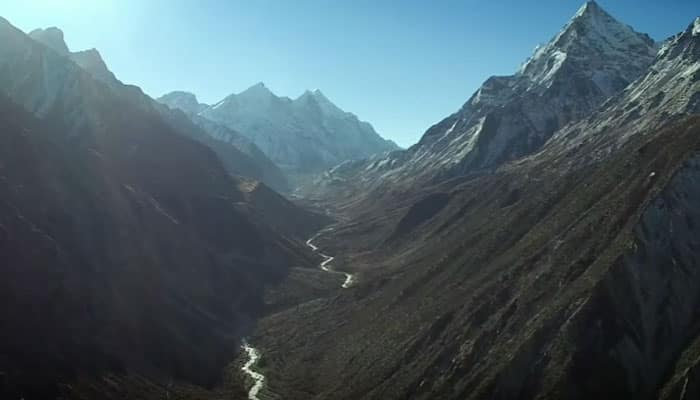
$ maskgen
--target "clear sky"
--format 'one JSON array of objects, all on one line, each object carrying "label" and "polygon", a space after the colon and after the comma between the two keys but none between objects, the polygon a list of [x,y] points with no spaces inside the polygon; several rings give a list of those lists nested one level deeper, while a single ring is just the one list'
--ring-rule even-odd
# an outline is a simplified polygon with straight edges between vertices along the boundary
[{"label": "clear sky", "polygon": [[[195,92],[202,102],[212,103],[261,81],[277,94],[296,97],[306,89],[320,89],[339,106],[372,123],[380,134],[406,146],[416,142],[427,128],[458,109],[488,76],[512,74],[539,44],[554,36],[582,4],[582,0],[198,0],[3,0],[0,14],[25,31],[38,27],[58,26],[63,30],[71,51],[97,47],[114,73],[123,81],[141,86],[149,94],[156,97],[175,89]],[[700,0],[599,0],[599,4],[620,20],[660,40],[684,29],[700,12]]]}]

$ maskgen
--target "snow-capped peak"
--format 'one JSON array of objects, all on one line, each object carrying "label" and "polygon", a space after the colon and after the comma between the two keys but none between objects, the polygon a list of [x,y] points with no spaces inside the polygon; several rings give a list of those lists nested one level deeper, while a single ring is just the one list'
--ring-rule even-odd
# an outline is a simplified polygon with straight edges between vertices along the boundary
[{"label": "snow-capped peak", "polygon": [[[584,4],[558,34],[545,46],[537,48],[532,57],[524,63],[520,70],[520,74],[529,77],[535,85],[547,85],[551,84],[557,73],[565,64],[574,64],[580,61],[585,65],[584,69],[594,73],[596,69],[595,61],[606,60],[605,70],[613,68],[624,74],[629,62],[639,58],[629,56],[632,54],[647,53],[650,58],[656,53],[656,44],[647,35],[638,33],[628,26],[618,21],[604,10],[595,1],[589,1]],[[646,64],[648,60],[641,61]]]},{"label": "snow-capped peak", "polygon": [[578,18],[587,15],[599,13],[608,14],[594,1],[588,1],[582,6],[581,6],[574,16],[574,18]]},{"label": "snow-capped peak", "polygon": [[693,25],[692,34],[693,36],[700,35],[700,16],[696,18]]},{"label": "snow-capped peak", "polygon": [[307,90],[300,96],[294,100],[294,103],[302,107],[307,107],[309,103],[314,104],[320,108],[324,113],[336,115],[342,115],[349,114],[344,111],[338,107],[322,93],[319,89],[312,90]]},{"label": "snow-capped peak", "polygon": [[238,99],[247,99],[244,101],[261,102],[268,102],[277,97],[263,82],[259,82],[240,93],[232,96]]}]

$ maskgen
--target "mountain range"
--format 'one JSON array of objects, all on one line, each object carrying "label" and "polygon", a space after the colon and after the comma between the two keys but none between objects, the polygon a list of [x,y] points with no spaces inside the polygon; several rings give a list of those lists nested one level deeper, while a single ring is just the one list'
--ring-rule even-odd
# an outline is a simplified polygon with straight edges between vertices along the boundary
[{"label": "mountain range", "polygon": [[[393,142],[382,139],[368,123],[360,121],[355,115],[342,111],[323,95],[319,90],[306,92],[295,100],[275,95],[260,83],[237,95],[231,95],[212,107],[198,102],[195,94],[179,91],[171,92],[159,98],[155,104],[142,93],[139,88],[123,85],[109,69],[96,49],[75,52],[71,52],[60,29],[53,27],[45,29],[37,29],[29,33],[30,37],[70,59],[97,79],[110,85],[124,96],[142,103],[144,108],[153,108],[166,117],[175,128],[212,148],[224,162],[230,172],[237,175],[262,181],[280,192],[289,192],[305,176],[310,175],[347,160],[355,160],[398,149]],[[194,128],[174,111],[182,111],[199,129]],[[171,110],[161,107],[158,103],[168,106]],[[290,185],[289,178],[295,182]]]},{"label": "mountain range", "polygon": [[700,394],[698,346],[700,338],[697,222],[700,140],[700,17],[676,36],[657,44],[614,19],[595,2],[587,2],[552,40],[538,50],[513,77],[490,78],[459,111],[429,129],[418,144],[405,151],[335,166],[314,189],[316,197],[344,217],[315,244],[334,256],[336,268],[355,276],[356,286],[335,298],[263,317],[252,340],[262,353],[268,393],[290,399],[554,399],[627,398],[690,399]]},{"label": "mountain range", "polygon": [[504,163],[537,151],[560,128],[587,116],[599,107],[602,102],[619,92],[645,72],[655,57],[658,45],[650,38],[617,21],[593,2],[585,4],[550,42],[538,48],[513,76],[492,76],[474,93],[461,109],[429,128],[417,144],[405,151],[371,158],[363,162],[348,162],[327,172],[320,185],[347,181],[366,187],[380,187],[389,182],[431,182],[481,171],[495,169]]},{"label": "mountain range", "polygon": [[[0,18],[0,254],[3,276],[0,286],[0,397],[34,399],[212,398],[309,400],[400,399],[690,399],[700,397],[700,32],[700,16],[661,43],[615,19],[595,1],[589,1],[512,75],[490,77],[459,109],[428,129],[418,143],[403,151],[380,137],[368,124],[334,106],[320,91],[308,91],[296,99],[277,96],[261,83],[212,105],[201,104],[193,93],[173,92],[155,100],[114,77],[97,51],[71,52],[57,28],[32,31],[28,36]],[[278,193],[299,187],[293,202]]]},{"label": "mountain range", "polygon": [[[67,382],[99,382],[105,374],[125,372],[141,381],[167,375],[209,388],[221,379],[221,369],[234,357],[236,345],[256,314],[265,307],[261,287],[282,278],[294,267],[312,266],[313,257],[302,241],[326,222],[326,217],[298,208],[281,196],[266,194],[266,186],[231,175],[223,158],[206,146],[205,135],[182,113],[175,113],[146,96],[136,87],[124,85],[102,69],[101,57],[68,52],[59,30],[34,31],[30,37],[0,18],[0,114],[2,149],[0,168],[0,257],[3,261],[2,310],[3,331],[0,352],[2,398],[53,398],[66,395]],[[286,219],[259,218],[284,212]]]},{"label": "mountain range", "polygon": [[200,104],[193,94],[185,92],[172,92],[158,99],[163,103],[231,129],[244,135],[257,146],[276,164],[291,177],[309,175],[326,169],[346,160],[362,159],[371,155],[384,153],[399,149],[396,144],[380,137],[369,123],[361,121],[353,114],[343,111],[331,102],[320,90],[308,91],[293,100],[287,97],[278,97],[261,82],[238,94],[233,94],[213,105]]}]

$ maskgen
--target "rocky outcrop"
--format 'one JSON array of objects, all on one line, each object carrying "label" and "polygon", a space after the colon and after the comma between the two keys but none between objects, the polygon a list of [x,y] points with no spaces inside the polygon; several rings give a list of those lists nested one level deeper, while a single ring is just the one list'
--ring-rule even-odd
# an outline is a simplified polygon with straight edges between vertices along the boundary
[{"label": "rocky outcrop", "polygon": [[70,53],[69,49],[65,42],[63,33],[58,27],[50,27],[45,29],[36,29],[30,32],[29,36],[33,39],[47,46],[62,55],[69,55]]}]

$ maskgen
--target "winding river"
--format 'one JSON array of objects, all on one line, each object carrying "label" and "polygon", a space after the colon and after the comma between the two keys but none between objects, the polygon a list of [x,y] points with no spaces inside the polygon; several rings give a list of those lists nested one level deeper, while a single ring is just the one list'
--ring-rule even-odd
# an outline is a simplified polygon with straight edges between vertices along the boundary
[{"label": "winding river", "polygon": [[260,355],[259,351],[253,347],[250,346],[248,342],[244,340],[242,346],[248,357],[248,360],[241,369],[247,375],[253,379],[255,383],[249,391],[248,396],[248,400],[260,400],[258,394],[264,385],[265,379],[264,375],[253,370],[253,368],[259,359]]},{"label": "winding river", "polygon": [[[260,358],[260,352],[244,340],[241,348],[246,352],[248,359],[241,369],[246,375],[253,379],[254,384],[248,393],[248,400],[260,400],[258,395],[265,383],[265,376],[253,369]],[[348,288],[354,283],[354,276],[351,274],[331,269],[329,265],[335,258],[320,252],[318,247],[312,242],[327,230],[322,230],[306,241],[306,243],[313,251],[318,253],[324,260],[320,263],[319,267],[324,271],[331,273],[337,273],[345,275],[345,279],[341,287]]]},{"label": "winding river", "polygon": [[330,268],[329,265],[334,259],[334,257],[325,254],[319,251],[319,248],[312,242],[327,230],[322,230],[316,234],[306,241],[307,246],[309,246],[314,252],[318,252],[321,257],[325,260],[320,264],[320,268],[324,271],[334,273],[339,273],[345,275],[345,280],[341,287],[344,288],[349,288],[354,282],[354,275],[340,271],[336,271]]}]

